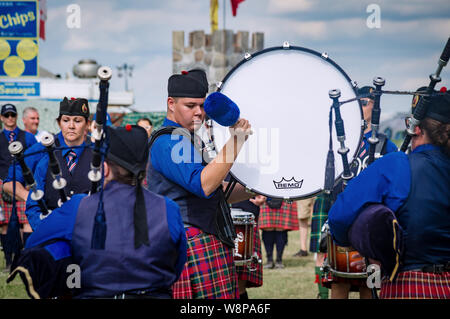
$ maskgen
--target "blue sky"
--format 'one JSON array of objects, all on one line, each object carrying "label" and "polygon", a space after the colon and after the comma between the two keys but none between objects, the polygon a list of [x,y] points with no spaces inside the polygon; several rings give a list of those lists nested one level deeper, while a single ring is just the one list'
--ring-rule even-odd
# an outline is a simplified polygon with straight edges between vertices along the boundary
[{"label": "blue sky", "polygon": [[[428,76],[435,71],[439,56],[450,34],[450,1],[446,0],[334,0],[246,0],[239,5],[237,17],[232,16],[229,0],[220,0],[219,29],[224,26],[223,11],[225,3],[225,27],[234,31],[265,32],[265,47],[280,46],[284,41],[321,52],[327,52],[332,59],[344,69],[351,79],[362,85],[371,84],[374,76],[383,76],[386,80],[385,90],[414,90],[429,83]],[[102,65],[109,65],[117,75],[115,67],[126,62],[135,66],[133,76],[129,81],[129,86],[135,93],[135,108],[142,111],[156,111],[165,110],[167,78],[172,74],[172,30],[184,30],[186,35],[195,29],[210,33],[209,0],[101,0],[91,1],[59,0],[47,0],[48,18],[46,25],[46,41],[40,41],[40,64],[51,71],[62,75],[72,72],[73,65],[83,58],[92,58]],[[382,112],[407,111],[411,100],[409,96],[394,97],[385,95],[382,99]],[[81,28],[68,28],[66,22],[68,15],[67,9],[70,4],[78,4],[81,10]],[[380,10],[380,28],[369,28],[366,21],[373,11],[365,12],[370,4],[377,4]],[[450,87],[450,65],[441,74],[442,82],[437,85]],[[125,85],[123,79],[113,76],[111,83],[112,89],[122,89]]]}]

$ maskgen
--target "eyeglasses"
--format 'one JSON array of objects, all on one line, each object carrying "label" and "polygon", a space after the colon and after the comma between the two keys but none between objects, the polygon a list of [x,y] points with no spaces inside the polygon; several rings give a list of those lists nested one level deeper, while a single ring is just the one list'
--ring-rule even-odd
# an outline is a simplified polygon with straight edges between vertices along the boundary
[{"label": "eyeglasses", "polygon": [[10,117],[14,118],[18,115],[17,114],[9,112],[10,113],[7,113],[3,115],[5,118],[9,118]]}]

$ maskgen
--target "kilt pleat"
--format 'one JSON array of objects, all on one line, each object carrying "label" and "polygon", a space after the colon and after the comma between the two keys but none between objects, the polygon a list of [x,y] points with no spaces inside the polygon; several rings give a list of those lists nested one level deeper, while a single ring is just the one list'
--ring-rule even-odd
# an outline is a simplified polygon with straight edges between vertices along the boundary
[{"label": "kilt pleat", "polygon": [[450,299],[450,272],[444,272],[440,274],[427,273],[416,271],[407,271],[399,273],[397,278],[392,283],[387,280],[383,280],[381,285],[380,298],[383,299]]},{"label": "kilt pleat", "polygon": [[299,230],[299,224],[297,214],[297,205],[295,202],[291,203],[287,203],[286,201],[283,201],[282,206],[278,209],[274,209],[269,207],[268,205],[264,204],[261,207],[258,225],[260,229],[272,228],[276,228],[286,230]]},{"label": "kilt pleat", "polygon": [[173,299],[235,299],[239,298],[236,269],[234,263],[232,249],[220,242],[215,236],[203,232],[199,229],[194,227],[186,227],[186,233],[188,241],[187,260],[179,280],[172,285],[173,295]]},{"label": "kilt pleat", "polygon": [[[4,225],[8,224],[11,217],[12,211],[12,204],[7,203],[3,201],[2,197],[0,195],[0,205],[4,215],[5,219],[2,221],[0,221],[0,225]],[[20,224],[27,224],[28,222],[25,212],[26,208],[26,202],[24,201],[20,201],[16,200],[17,213],[18,219]],[[3,183],[0,179],[0,191],[3,187]]]},{"label": "kilt pleat", "polygon": [[[238,275],[238,279],[247,281],[246,287],[249,288],[254,287],[258,287],[262,286],[263,282],[263,268],[261,263],[255,263],[257,264],[252,263],[251,266],[257,269],[250,271],[248,266],[236,266],[236,270]],[[258,227],[254,227],[254,231],[253,246],[256,253],[259,259],[262,259],[261,248],[261,242]]]},{"label": "kilt pleat", "polygon": [[322,194],[318,195],[314,203],[312,218],[311,222],[310,245],[310,252],[316,253],[319,252],[319,242],[321,234],[321,230],[323,226],[328,218],[328,212],[330,208],[330,202],[328,197]]}]

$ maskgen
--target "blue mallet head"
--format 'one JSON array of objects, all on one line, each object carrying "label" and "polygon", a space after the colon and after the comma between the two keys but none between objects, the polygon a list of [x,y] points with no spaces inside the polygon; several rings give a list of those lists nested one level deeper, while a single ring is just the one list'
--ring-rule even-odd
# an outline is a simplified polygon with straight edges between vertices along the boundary
[{"label": "blue mallet head", "polygon": [[240,115],[240,111],[238,106],[229,98],[225,95],[219,92],[214,92],[209,95],[206,99],[204,103],[204,109],[206,114],[212,119],[216,122],[223,126],[229,127],[235,124],[238,120]]}]

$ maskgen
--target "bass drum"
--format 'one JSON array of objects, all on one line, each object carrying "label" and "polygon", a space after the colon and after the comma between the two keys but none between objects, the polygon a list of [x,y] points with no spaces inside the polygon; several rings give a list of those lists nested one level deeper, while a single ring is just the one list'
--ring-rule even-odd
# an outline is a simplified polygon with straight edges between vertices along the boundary
[{"label": "bass drum", "polygon": [[[306,48],[291,46],[269,48],[248,56],[228,73],[222,82],[218,84],[218,90],[230,98],[238,105],[242,118],[249,120],[253,131],[238,156],[231,170],[231,175],[240,183],[256,193],[270,197],[291,200],[306,198],[315,195],[323,190],[325,175],[326,159],[329,146],[329,115],[332,102],[328,93],[331,89],[339,89],[341,93],[340,101],[355,98],[356,92],[348,75],[333,61],[325,55]],[[344,121],[346,139],[345,144],[349,149],[349,164],[356,155],[363,135],[363,116],[359,100],[344,104],[341,108],[341,114]],[[229,129],[213,121],[212,126],[213,139],[217,150],[222,148],[230,136]],[[339,155],[335,156],[336,178],[343,172],[342,162]],[[333,146],[335,150],[339,147],[335,132],[333,119]]]}]

